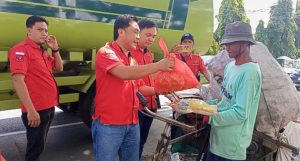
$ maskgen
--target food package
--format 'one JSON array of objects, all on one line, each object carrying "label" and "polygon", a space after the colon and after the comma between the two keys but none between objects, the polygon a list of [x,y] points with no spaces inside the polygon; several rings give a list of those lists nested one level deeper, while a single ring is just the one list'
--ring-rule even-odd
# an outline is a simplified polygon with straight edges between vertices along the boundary
[{"label": "food package", "polygon": [[212,115],[217,114],[217,109],[216,105],[210,105],[203,101],[199,99],[183,99],[175,101],[177,103],[174,109],[180,113],[194,113],[206,115]]}]

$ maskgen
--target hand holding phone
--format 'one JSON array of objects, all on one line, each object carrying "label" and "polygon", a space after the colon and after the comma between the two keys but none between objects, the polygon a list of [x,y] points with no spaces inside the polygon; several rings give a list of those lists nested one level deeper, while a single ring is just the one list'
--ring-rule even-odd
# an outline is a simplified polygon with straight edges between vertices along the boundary
[{"label": "hand holding phone", "polygon": [[192,50],[192,46],[190,45],[179,45],[181,49],[180,51],[183,52],[191,52]]}]

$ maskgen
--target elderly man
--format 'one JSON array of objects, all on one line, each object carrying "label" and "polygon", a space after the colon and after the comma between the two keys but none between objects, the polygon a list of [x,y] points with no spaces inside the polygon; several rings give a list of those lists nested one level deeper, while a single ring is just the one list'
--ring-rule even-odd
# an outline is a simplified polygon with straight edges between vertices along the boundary
[{"label": "elderly man", "polygon": [[224,38],[220,45],[224,45],[229,55],[229,57],[235,59],[225,67],[224,78],[221,88],[221,101],[217,103],[218,110],[218,114],[210,117],[209,122],[211,126],[210,143],[210,149],[207,156],[207,161],[227,161],[246,160],[246,149],[250,144],[258,108],[262,82],[262,78],[259,66],[256,62],[253,62],[250,56],[250,46],[256,43],[255,42],[252,36],[251,27],[248,23],[240,22],[234,22],[226,26]]}]

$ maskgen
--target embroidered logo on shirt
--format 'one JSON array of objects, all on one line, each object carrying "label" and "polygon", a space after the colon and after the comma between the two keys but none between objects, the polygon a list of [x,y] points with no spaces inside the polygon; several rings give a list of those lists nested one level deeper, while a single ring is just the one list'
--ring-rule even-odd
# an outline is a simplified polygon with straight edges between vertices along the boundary
[{"label": "embroidered logo on shirt", "polygon": [[105,46],[104,49],[105,53],[107,58],[113,60],[120,61],[117,55],[116,54],[109,46]]},{"label": "embroidered logo on shirt", "polygon": [[135,59],[131,58],[130,61],[130,66],[134,66],[138,65],[138,64]]},{"label": "embroidered logo on shirt", "polygon": [[16,61],[22,62],[23,60],[24,62],[24,54],[25,56],[24,52],[17,52],[15,53],[16,57]]}]

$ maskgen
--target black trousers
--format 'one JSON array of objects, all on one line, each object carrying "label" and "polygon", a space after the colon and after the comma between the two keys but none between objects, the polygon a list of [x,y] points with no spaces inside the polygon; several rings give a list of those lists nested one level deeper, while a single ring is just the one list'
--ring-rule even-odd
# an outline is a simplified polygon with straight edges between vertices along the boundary
[{"label": "black trousers", "polygon": [[38,112],[40,116],[41,123],[40,123],[39,127],[32,127],[28,126],[27,112],[23,113],[21,117],[24,125],[26,128],[27,141],[27,145],[25,157],[25,161],[39,161],[39,157],[43,151],[44,149],[45,144],[50,125],[54,117],[54,113],[55,111],[54,107],[48,109],[39,111]]},{"label": "black trousers", "polygon": [[145,115],[139,111],[138,112],[139,119],[140,131],[140,144],[139,159],[141,159],[142,154],[144,146],[145,142],[146,143],[148,136],[151,125],[153,121],[153,118],[146,115]]}]

